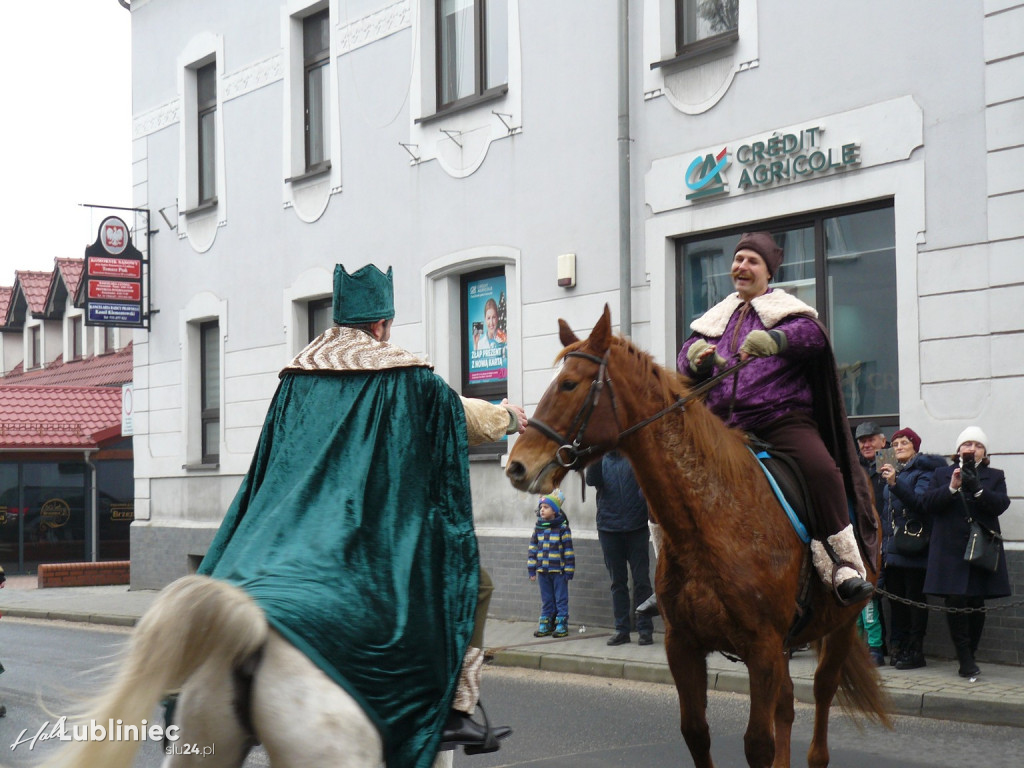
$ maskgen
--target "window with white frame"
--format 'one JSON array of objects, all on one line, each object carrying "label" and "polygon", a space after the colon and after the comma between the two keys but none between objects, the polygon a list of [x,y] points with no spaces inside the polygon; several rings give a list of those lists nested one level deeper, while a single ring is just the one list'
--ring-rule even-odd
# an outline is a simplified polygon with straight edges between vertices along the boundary
[{"label": "window with white frame", "polygon": [[305,147],[305,172],[314,172],[323,168],[329,161],[330,114],[329,103],[330,73],[330,34],[329,11],[325,9],[303,19],[304,125]]},{"label": "window with white frame", "polygon": [[676,53],[680,54],[690,50],[720,43],[728,43],[737,39],[739,0],[675,0],[675,9]]},{"label": "window with white frame", "polygon": [[37,368],[42,366],[42,348],[41,333],[42,329],[38,324],[27,328],[28,338],[28,352],[26,369],[30,369]]},{"label": "window with white frame", "polygon": [[508,0],[435,0],[436,103],[438,112],[470,103],[506,89],[508,78]]},{"label": "window with white frame", "polygon": [[83,315],[74,315],[69,318],[68,323],[68,338],[69,360],[78,360],[84,357],[85,338],[83,320]]},{"label": "window with white frame", "polygon": [[213,203],[216,199],[216,127],[217,91],[216,62],[212,62],[195,69],[196,93],[197,157],[196,156],[198,197],[197,202],[200,206]]},{"label": "window with white frame", "polygon": [[199,323],[200,363],[200,415],[201,459],[203,464],[216,464],[219,460],[221,405],[220,376],[220,329],[219,322],[215,320]]},{"label": "window with white frame", "polygon": [[307,343],[312,341],[325,331],[333,326],[333,301],[331,297],[311,300],[307,303]]}]

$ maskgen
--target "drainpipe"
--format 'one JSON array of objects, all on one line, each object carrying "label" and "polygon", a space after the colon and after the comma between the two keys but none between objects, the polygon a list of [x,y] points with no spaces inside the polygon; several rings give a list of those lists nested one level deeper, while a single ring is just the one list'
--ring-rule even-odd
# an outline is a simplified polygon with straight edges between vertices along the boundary
[{"label": "drainpipe", "polygon": [[90,498],[89,503],[92,514],[90,515],[91,521],[88,532],[90,544],[91,562],[97,562],[98,558],[98,511],[97,504],[98,500],[97,485],[97,473],[96,466],[90,460],[91,451],[84,451],[84,462],[89,469],[90,473]]},{"label": "drainpipe", "polygon": [[620,333],[628,338],[631,334],[631,232],[630,209],[630,139],[629,128],[630,120],[629,97],[629,38],[628,12],[629,0],[619,0],[618,15],[618,170],[619,192],[619,269],[620,291]]}]

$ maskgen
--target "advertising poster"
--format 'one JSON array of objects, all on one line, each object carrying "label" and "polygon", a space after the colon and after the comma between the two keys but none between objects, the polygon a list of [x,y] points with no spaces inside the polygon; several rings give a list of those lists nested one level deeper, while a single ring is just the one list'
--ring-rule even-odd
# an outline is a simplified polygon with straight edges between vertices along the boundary
[{"label": "advertising poster", "polygon": [[469,384],[504,383],[507,379],[506,277],[500,275],[469,281],[464,285],[466,291],[468,355],[467,367]]}]

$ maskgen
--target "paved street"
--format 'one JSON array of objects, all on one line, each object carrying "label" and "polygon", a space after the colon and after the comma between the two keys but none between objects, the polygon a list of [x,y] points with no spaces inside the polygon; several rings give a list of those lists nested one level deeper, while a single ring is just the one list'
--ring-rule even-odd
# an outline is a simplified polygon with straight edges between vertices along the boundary
[{"label": "paved street", "polygon": [[[455,768],[498,768],[502,766],[609,768],[616,766],[674,766],[690,764],[678,727],[675,689],[665,684],[569,674],[533,669],[489,667],[485,673],[483,699],[494,721],[513,725],[516,731],[500,752],[485,756],[455,755]],[[6,672],[0,680],[0,697],[10,711],[0,723],[0,746],[4,755],[0,764],[14,768],[32,765],[54,745],[40,741],[30,750],[31,738],[43,724],[71,711],[76,703],[111,673],[110,661],[127,634],[124,629],[63,622],[4,619],[1,625]],[[834,766],[885,768],[944,768],[972,764],[1001,768],[1019,765],[1020,729],[946,722],[916,717],[897,717],[893,732],[871,725],[862,731],[837,712],[833,717],[831,733]],[[713,692],[708,698],[715,759],[722,766],[744,766],[741,741],[747,714],[747,698],[740,694]],[[812,709],[800,704],[794,731],[794,765],[801,765],[810,737]],[[136,763],[137,768],[154,768],[162,757],[157,744],[147,744]],[[264,753],[256,750],[246,763],[247,768],[267,765]],[[13,751],[9,745],[22,740]]]}]

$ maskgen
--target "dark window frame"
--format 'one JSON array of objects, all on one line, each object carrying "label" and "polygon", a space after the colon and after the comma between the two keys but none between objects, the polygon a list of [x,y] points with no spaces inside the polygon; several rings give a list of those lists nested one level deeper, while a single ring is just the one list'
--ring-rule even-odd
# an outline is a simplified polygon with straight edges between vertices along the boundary
[{"label": "dark window frame", "polygon": [[[323,145],[319,148],[322,156],[319,160],[313,161],[313,147],[311,143],[312,125],[310,113],[311,96],[310,91],[311,74],[316,70],[328,68],[324,76],[329,75],[330,52],[329,32],[330,26],[329,9],[324,9],[302,19],[303,29],[303,82],[304,146],[305,170],[303,175],[316,173],[330,168],[329,143],[329,129],[323,133],[322,139]],[[326,21],[328,32],[328,42],[326,47],[312,50],[307,47],[309,26],[321,23]],[[328,88],[323,91],[323,109],[329,110]]]},{"label": "dark window frame", "polygon": [[84,330],[84,318],[80,315],[69,317],[69,342],[70,360],[81,360],[85,355]]},{"label": "dark window frame", "polygon": [[[444,22],[443,11],[443,0],[435,0],[435,115],[431,116],[447,115],[465,108],[497,99],[505,95],[509,89],[507,83],[487,86],[488,73],[487,66],[488,51],[487,44],[487,0],[472,0],[474,20],[473,28],[474,44],[474,86],[472,92],[464,96],[446,100],[444,96],[445,88],[442,65],[446,54],[443,44],[442,30]],[[455,71],[454,60],[449,71]]]},{"label": "dark window frame", "polygon": [[[196,84],[197,154],[197,207],[208,206],[217,200],[216,180],[216,126],[217,92],[216,60],[195,69]],[[213,134],[208,147],[204,139],[203,125],[206,118],[213,120]],[[212,77],[212,94],[207,98],[203,99],[201,83],[204,77]],[[206,178],[207,159],[213,176],[212,181]],[[203,194],[207,187],[208,181],[210,194]]]},{"label": "dark window frame", "polygon": [[318,329],[315,320],[317,310],[328,309],[332,308],[333,304],[333,297],[324,297],[326,298],[314,299],[307,302],[307,343],[311,342],[319,336],[323,331]]},{"label": "dark window frame", "polygon": [[[217,345],[217,354],[220,355],[219,320],[206,321],[199,324],[200,385],[200,420],[201,464],[219,464],[219,440],[216,446],[210,446],[207,439],[208,427],[213,424],[218,424],[218,434],[221,418],[221,404],[222,396],[218,394],[218,402],[215,407],[208,404],[208,382],[209,372],[206,364],[209,341],[208,337],[212,331],[213,339]],[[218,393],[220,388],[218,380]]]},{"label": "dark window frame", "polygon": [[[675,0],[674,4],[675,40],[676,60],[686,57],[694,56],[724,47],[738,39],[738,7],[740,0],[736,0],[737,4],[737,19],[736,26],[706,37],[687,41],[687,33],[694,22],[702,0]],[[688,18],[692,14],[693,18]]]},{"label": "dark window frame", "polygon": [[29,365],[26,366],[27,369],[34,369],[42,366],[42,359],[41,326],[35,325],[29,327]]},{"label": "dark window frame", "polygon": [[[802,213],[780,218],[745,223],[739,227],[726,228],[675,239],[676,286],[675,317],[677,350],[690,335],[684,285],[686,270],[684,246],[689,243],[702,241],[712,237],[739,237],[743,232],[767,231],[777,238],[777,233],[803,228],[813,228],[815,283],[815,301],[818,318],[832,336],[835,331],[834,327],[835,319],[829,316],[829,283],[828,258],[825,225],[825,221],[872,211],[891,209],[895,212],[895,200],[890,197],[863,203]],[[888,424],[894,419],[898,421],[899,413],[886,413],[850,415],[850,423],[854,426],[865,420]]]}]

